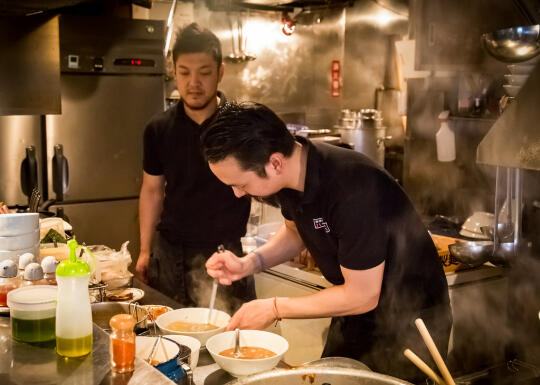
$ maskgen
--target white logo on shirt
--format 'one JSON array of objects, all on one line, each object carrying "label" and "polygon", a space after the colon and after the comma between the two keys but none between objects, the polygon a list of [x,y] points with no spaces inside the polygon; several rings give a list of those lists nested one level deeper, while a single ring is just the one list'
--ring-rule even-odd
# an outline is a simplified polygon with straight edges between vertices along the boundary
[{"label": "white logo on shirt", "polygon": [[314,227],[316,230],[319,229],[324,228],[326,233],[330,233],[330,229],[327,223],[327,222],[324,221],[323,218],[315,218],[314,220],[313,218]]}]

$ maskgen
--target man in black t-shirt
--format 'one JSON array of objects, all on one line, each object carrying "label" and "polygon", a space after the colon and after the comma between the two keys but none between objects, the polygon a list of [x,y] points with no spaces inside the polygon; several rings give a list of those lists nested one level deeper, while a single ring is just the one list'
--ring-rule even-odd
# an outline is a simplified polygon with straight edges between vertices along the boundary
[{"label": "man in black t-shirt", "polygon": [[[200,151],[200,135],[215,111],[226,103],[224,95],[216,90],[224,71],[219,40],[213,33],[193,23],[179,32],[173,50],[176,86],[181,97],[180,103],[157,115],[148,123],[144,133],[143,181],[139,206],[141,245],[136,271],[140,278],[155,288],[186,306],[208,306],[210,281],[204,270],[204,263],[220,244],[237,253],[242,253],[240,238],[244,235],[250,209],[250,199],[236,199],[230,189],[212,174]],[[219,303],[229,312],[239,307],[242,301],[255,299],[253,277],[247,277],[232,287],[217,292],[224,302]],[[154,233],[156,229],[158,234],[154,242]]]},{"label": "man in black t-shirt", "polygon": [[218,112],[201,138],[203,151],[213,173],[223,182],[231,187],[237,197],[248,195],[278,199],[285,221],[284,226],[267,243],[243,258],[238,258],[232,253],[215,253],[206,263],[208,273],[225,284],[291,259],[305,247],[309,250],[323,274],[334,286],[305,297],[260,299],[244,304],[229,322],[228,329],[265,328],[276,319],[333,317],[323,356],[344,356],[360,360],[376,371],[415,381],[424,377],[403,355],[403,349],[409,348],[429,362],[429,355],[413,323],[418,316],[424,320],[442,354],[446,355],[452,320],[446,279],[433,242],[405,193],[389,174],[363,155],[353,151],[294,137],[288,132],[284,123],[269,109],[259,104],[229,105]]}]

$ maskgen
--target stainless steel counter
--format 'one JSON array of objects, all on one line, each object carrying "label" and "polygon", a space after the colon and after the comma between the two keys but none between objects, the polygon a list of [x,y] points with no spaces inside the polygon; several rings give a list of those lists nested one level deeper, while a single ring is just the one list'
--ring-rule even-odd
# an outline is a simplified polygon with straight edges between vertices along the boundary
[{"label": "stainless steel counter", "polygon": [[61,357],[56,354],[54,341],[48,344],[36,345],[19,342],[11,338],[10,318],[3,315],[0,319],[0,384],[63,384],[67,385],[106,384],[122,385],[127,383],[131,385],[146,384],[173,384],[165,376],[142,360],[136,359],[134,372],[122,375],[111,374],[109,358],[109,337],[104,331],[95,325],[93,329],[93,351],[89,355],[79,358],[67,358]]}]

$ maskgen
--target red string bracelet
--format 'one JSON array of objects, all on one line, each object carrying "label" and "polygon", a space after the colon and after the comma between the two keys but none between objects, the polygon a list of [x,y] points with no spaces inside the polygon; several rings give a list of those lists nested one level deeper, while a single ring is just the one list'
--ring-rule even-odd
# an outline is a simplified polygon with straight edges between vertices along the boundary
[{"label": "red string bracelet", "polygon": [[276,321],[274,327],[277,326],[278,322],[282,320],[282,319],[279,315],[279,313],[277,307],[277,297],[274,297],[273,302],[274,312]]}]

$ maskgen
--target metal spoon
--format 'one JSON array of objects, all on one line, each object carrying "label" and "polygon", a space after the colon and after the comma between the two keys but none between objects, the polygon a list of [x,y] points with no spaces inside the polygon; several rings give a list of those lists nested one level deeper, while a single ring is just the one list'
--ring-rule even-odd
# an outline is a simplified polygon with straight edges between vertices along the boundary
[{"label": "metal spoon", "polygon": [[236,328],[235,331],[235,339],[234,352],[234,356],[237,357],[241,354],[240,351],[240,347],[239,336],[240,336],[239,332],[240,332],[239,328]]},{"label": "metal spoon", "polygon": [[[211,296],[210,300],[207,324],[210,324],[211,316],[214,307],[216,295],[217,293],[218,284],[219,282],[217,278],[214,278],[213,283]],[[221,253],[225,251],[224,245],[220,244],[217,248],[218,253]]]}]

